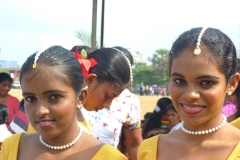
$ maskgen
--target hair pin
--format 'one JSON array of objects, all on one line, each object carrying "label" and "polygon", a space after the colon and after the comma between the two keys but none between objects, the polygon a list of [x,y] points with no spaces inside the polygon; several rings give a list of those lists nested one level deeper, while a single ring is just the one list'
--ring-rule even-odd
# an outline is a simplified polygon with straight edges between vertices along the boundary
[{"label": "hair pin", "polygon": [[199,34],[196,45],[196,48],[194,50],[194,54],[196,55],[200,55],[201,52],[200,45],[201,40],[204,33],[207,28],[208,27],[203,27],[200,33]]},{"label": "hair pin", "polygon": [[40,54],[44,52],[45,50],[46,49],[42,49],[38,51],[35,56],[34,62],[32,67],[35,68],[36,68],[37,64],[36,64],[38,59],[39,59]]}]

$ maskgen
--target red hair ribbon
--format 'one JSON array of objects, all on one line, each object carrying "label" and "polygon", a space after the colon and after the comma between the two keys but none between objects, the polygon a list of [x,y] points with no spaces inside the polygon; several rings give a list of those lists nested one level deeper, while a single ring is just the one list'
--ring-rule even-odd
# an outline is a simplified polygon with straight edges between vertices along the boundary
[{"label": "red hair ribbon", "polygon": [[80,64],[82,69],[82,73],[85,78],[88,74],[91,67],[94,67],[97,63],[93,58],[89,59],[84,59],[82,55],[77,52],[72,52],[75,57],[76,57]]}]

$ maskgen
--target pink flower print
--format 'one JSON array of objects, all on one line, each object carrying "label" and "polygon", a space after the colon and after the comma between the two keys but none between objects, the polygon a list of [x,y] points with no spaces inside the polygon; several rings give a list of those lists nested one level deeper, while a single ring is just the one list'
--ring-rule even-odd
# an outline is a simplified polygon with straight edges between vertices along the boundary
[{"label": "pink flower print", "polygon": [[108,126],[107,123],[103,123],[104,128],[105,127]]}]

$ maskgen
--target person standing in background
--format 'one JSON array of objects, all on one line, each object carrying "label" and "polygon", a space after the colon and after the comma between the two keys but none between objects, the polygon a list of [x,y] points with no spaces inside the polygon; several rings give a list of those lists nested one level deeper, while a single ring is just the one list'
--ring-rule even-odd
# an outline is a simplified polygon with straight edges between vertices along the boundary
[{"label": "person standing in background", "polygon": [[6,105],[9,111],[8,122],[10,122],[12,121],[14,116],[16,113],[20,102],[19,101],[17,98],[9,94],[10,88],[11,90],[11,86],[13,82],[13,81],[9,74],[2,72],[0,74],[0,104],[2,104]]}]

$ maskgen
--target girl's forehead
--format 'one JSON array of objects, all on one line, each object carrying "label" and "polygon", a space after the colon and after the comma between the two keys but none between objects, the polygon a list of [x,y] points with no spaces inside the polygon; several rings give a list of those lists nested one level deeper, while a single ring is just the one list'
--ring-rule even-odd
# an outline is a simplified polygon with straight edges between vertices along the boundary
[{"label": "girl's forehead", "polygon": [[191,72],[210,73],[214,71],[215,73],[220,72],[222,73],[219,68],[219,64],[211,60],[207,54],[212,54],[207,51],[203,52],[199,55],[194,55],[192,49],[184,49],[179,55],[179,56],[173,59],[171,69],[171,73],[174,72]]},{"label": "girl's forehead", "polygon": [[64,74],[62,73],[54,67],[51,67],[39,65],[37,68],[32,69],[29,71],[23,74],[21,80],[29,81],[31,80],[35,80],[40,78],[44,78],[46,81],[47,83],[47,80],[52,79],[50,80],[56,79],[56,80],[60,78],[58,77],[64,77]]}]

